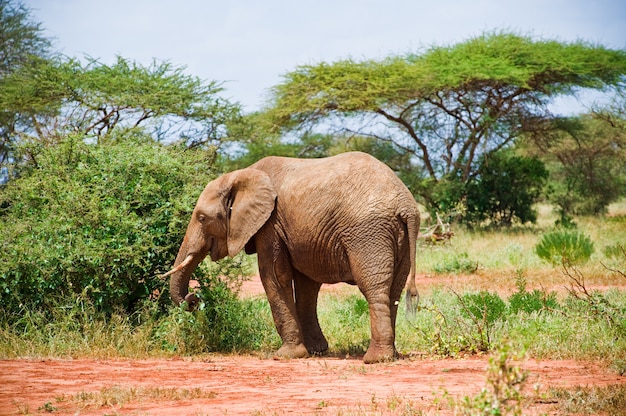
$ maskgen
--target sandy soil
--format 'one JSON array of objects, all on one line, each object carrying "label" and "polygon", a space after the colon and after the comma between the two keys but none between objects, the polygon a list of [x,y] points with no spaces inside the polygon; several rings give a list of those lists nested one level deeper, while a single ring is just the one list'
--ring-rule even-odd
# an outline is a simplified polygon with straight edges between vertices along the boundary
[{"label": "sandy soil", "polygon": [[[25,414],[89,415],[360,415],[453,414],[447,397],[459,398],[477,395],[485,385],[485,371],[488,365],[488,356],[457,359],[437,359],[416,355],[391,363],[364,366],[360,357],[330,358],[321,357],[297,360],[277,361],[267,357],[211,355],[192,359],[128,360],[31,360],[25,359],[0,361],[0,415]],[[528,372],[526,414],[553,414],[558,405],[555,401],[541,399],[550,387],[603,386],[626,383],[626,376],[620,376],[599,364],[567,360],[549,361],[529,360],[518,365]],[[257,278],[242,287],[244,297],[263,293]],[[323,290],[355,290],[347,285],[329,287]]]},{"label": "sandy soil", "polygon": [[[405,359],[393,363],[364,366],[358,357],[346,359],[322,358],[282,361],[246,356],[214,356],[195,361],[175,359],[167,360],[22,360],[0,361],[0,414],[45,414],[47,409],[58,415],[146,414],[153,415],[260,415],[311,414],[327,415],[350,414],[402,414],[408,408],[428,414],[451,414],[452,410],[446,405],[445,394],[458,398],[477,395],[485,384],[486,357],[477,358],[433,360],[425,359]],[[626,383],[626,377],[617,375],[596,364],[571,361],[533,361],[520,364],[530,375],[528,382],[528,397],[535,397],[526,406],[526,414],[551,413],[558,403],[542,400],[531,390],[537,385],[542,392],[549,387],[598,386]]]}]

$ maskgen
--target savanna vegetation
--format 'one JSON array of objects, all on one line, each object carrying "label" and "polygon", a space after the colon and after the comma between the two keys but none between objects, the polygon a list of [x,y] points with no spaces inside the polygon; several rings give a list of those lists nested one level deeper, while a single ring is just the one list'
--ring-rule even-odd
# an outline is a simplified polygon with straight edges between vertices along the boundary
[{"label": "savanna vegetation", "polygon": [[[199,310],[190,314],[170,305],[167,282],[158,277],[172,265],[197,195],[211,178],[269,155],[320,157],[351,150],[366,151],[393,167],[432,218],[444,218],[455,234],[444,245],[425,241],[418,251],[418,272],[431,280],[416,317],[399,317],[398,350],[446,357],[503,350],[540,358],[600,359],[620,374],[626,374],[626,297],[623,289],[626,279],[626,129],[626,52],[582,41],[567,43],[505,32],[490,32],[455,45],[437,46],[379,60],[325,62],[294,68],[274,90],[267,107],[254,114],[243,114],[238,104],[222,99],[223,83],[190,77],[183,67],[156,61],[146,67],[121,56],[110,66],[96,60],[58,55],[27,8],[17,1],[0,0],[0,357],[145,357],[227,352],[265,353],[279,345],[269,309],[264,297],[240,298],[237,288],[254,270],[254,259],[243,255],[217,263],[204,262],[195,274],[202,303]],[[366,302],[358,293],[338,291],[322,296],[320,318],[334,354],[363,354],[370,336]],[[556,98],[590,89],[601,92],[609,101],[582,114],[564,116],[552,114],[550,105]],[[481,397],[469,405],[480,408]]]}]

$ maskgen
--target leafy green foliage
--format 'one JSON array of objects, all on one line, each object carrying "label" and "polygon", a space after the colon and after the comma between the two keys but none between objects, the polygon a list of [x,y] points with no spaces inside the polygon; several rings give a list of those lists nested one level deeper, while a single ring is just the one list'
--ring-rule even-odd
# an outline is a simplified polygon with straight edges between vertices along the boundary
[{"label": "leafy green foliage", "polygon": [[203,322],[199,332],[205,341],[205,348],[209,351],[252,351],[276,343],[277,336],[267,300],[263,299],[242,300],[238,298],[239,289],[245,275],[249,274],[251,266],[251,258],[239,254],[234,258],[226,258],[216,263],[206,264],[207,272],[199,278],[199,297],[201,301],[198,313],[202,316]]},{"label": "leafy green foliage", "polygon": [[475,272],[478,268],[478,263],[470,259],[468,254],[466,252],[462,252],[457,254],[452,254],[446,257],[440,262],[434,265],[434,271],[437,273],[471,273]]},{"label": "leafy green foliage", "polygon": [[[6,89],[6,78],[23,66],[29,63],[47,56],[50,46],[50,41],[43,36],[41,25],[30,20],[30,10],[19,1],[5,0],[0,0],[0,90]],[[0,169],[9,157],[11,142],[15,124],[19,121],[19,116],[13,108],[0,107]]]},{"label": "leafy green foliage", "polygon": [[524,358],[520,354],[514,351],[509,343],[505,341],[494,353],[489,359],[489,363],[486,374],[486,385],[476,397],[465,397],[463,401],[463,414],[472,415],[522,415],[525,396],[523,390],[529,374],[511,362]]},{"label": "leafy green foliage", "polygon": [[216,82],[207,83],[184,73],[184,69],[171,64],[154,62],[146,67],[120,57],[110,66],[93,60],[83,64],[79,60],[56,57],[52,59],[34,61],[6,77],[0,90],[0,111],[12,111],[18,115],[19,122],[13,123],[8,134],[12,154],[6,167],[16,169],[24,160],[36,164],[40,148],[60,143],[68,135],[80,135],[89,142],[105,144],[139,133],[150,135],[154,140],[164,142],[180,141],[191,147],[219,147],[228,137],[228,126],[240,120],[240,107],[218,97],[223,88]]},{"label": "leafy green foliage", "polygon": [[505,316],[506,310],[506,304],[498,294],[485,291],[480,292],[475,294],[465,294],[460,298],[460,302],[464,305],[463,312],[466,316],[478,320],[484,320],[489,326]]},{"label": "leafy green foliage", "polygon": [[433,328],[423,332],[432,351],[438,354],[449,356],[454,356],[462,352],[468,352],[472,353],[488,351],[496,346],[502,331],[507,332],[506,328],[515,327],[515,320],[526,320],[540,312],[548,315],[560,309],[555,292],[549,293],[542,290],[526,291],[526,281],[521,272],[516,279],[517,289],[506,301],[498,293],[486,291],[472,292],[460,295],[454,292],[457,302],[445,304],[439,298],[433,306],[422,306],[421,310],[429,313],[435,318],[433,322],[421,324]]},{"label": "leafy green foliage", "polygon": [[559,306],[556,297],[556,293],[547,293],[538,289],[534,289],[532,292],[524,291],[516,292],[511,295],[508,300],[509,302],[509,310],[511,314],[516,314],[522,312],[529,314],[534,312],[538,312],[544,310],[556,309]]},{"label": "leafy green foliage", "polygon": [[353,326],[354,322],[369,314],[369,306],[366,299],[362,296],[358,295],[353,295],[344,300],[344,304],[336,311],[341,323],[347,327]]},{"label": "leafy green foliage", "polygon": [[554,265],[562,265],[568,267],[580,265],[586,263],[594,252],[594,247],[593,243],[589,237],[582,233],[577,231],[560,230],[544,234],[541,240],[535,247],[536,254],[542,259]]},{"label": "leafy green foliage", "polygon": [[516,281],[517,291],[512,294],[508,299],[509,303],[509,312],[514,315],[516,315],[521,312],[529,314],[535,312],[539,312],[543,310],[556,310],[559,306],[557,301],[555,292],[548,293],[541,290],[535,289],[531,292],[526,291],[526,279],[522,271],[518,271],[518,275]]},{"label": "leafy green foliage", "polygon": [[329,347],[332,354],[349,355],[361,355],[365,353],[371,340],[370,326],[369,305],[361,293],[344,296],[329,295],[327,296],[321,296],[318,309],[318,313],[320,324],[329,343]]},{"label": "leafy green foliage", "polygon": [[154,342],[166,351],[189,355],[211,352],[245,352],[276,349],[280,345],[267,300],[262,298],[240,300],[226,281],[213,277],[205,277],[202,281],[199,293],[202,300],[199,309],[190,313],[180,308],[173,308],[168,316],[163,317],[157,322],[152,338]]},{"label": "leafy green foliage", "polygon": [[175,147],[164,147],[151,141],[131,140],[105,146],[88,145],[69,137],[57,146],[42,149],[39,155],[37,167],[23,172],[21,177],[10,182],[0,193],[0,303],[4,313],[17,316],[23,308],[47,309],[79,292],[92,301],[97,310],[111,312],[117,309],[132,311],[143,301],[164,290],[166,283],[156,276],[168,269],[173,262],[185,229],[186,221],[199,191],[210,178],[204,152],[185,151]]},{"label": "leafy green foliage", "polygon": [[532,206],[537,202],[549,173],[539,159],[517,156],[508,151],[501,151],[483,156],[476,176],[467,185],[466,198],[467,210],[463,218],[470,223],[478,224],[488,219],[492,224],[510,226],[516,220],[523,224],[527,222],[536,222],[537,216]]},{"label": "leafy green foliage", "polygon": [[541,157],[550,168],[550,200],[560,208],[562,216],[566,218],[574,214],[583,215],[595,215],[605,213],[609,204],[616,201],[626,193],[626,113],[622,108],[611,111],[587,114],[577,117],[554,119],[548,126],[529,135],[526,143],[520,143],[527,153]]},{"label": "leafy green foliage", "polygon": [[[77,60],[43,60],[26,67],[7,78],[4,90],[0,96],[2,108],[11,108],[36,117],[41,129],[36,134],[52,135],[72,131],[78,131],[101,140],[118,128],[122,130],[142,125],[166,116],[201,122],[204,118],[223,121],[229,110],[237,109],[215,95],[223,90],[217,82],[205,84],[197,78],[186,75],[182,68],[166,63],[153,62],[150,66],[145,67],[118,56],[116,63],[110,66],[92,60],[84,64]],[[152,126],[155,137],[166,138],[167,127],[154,122]],[[190,131],[186,131],[179,125],[177,129],[181,137],[193,138]],[[177,121],[169,120],[168,125],[175,125]],[[208,137],[216,138],[216,131]],[[49,129],[53,124],[56,130]]]},{"label": "leafy green foliage", "polygon": [[42,56],[46,55],[50,47],[50,41],[43,36],[43,32],[41,24],[34,22],[30,19],[30,10],[19,1],[7,0],[2,0],[0,3],[0,78],[6,74],[12,72],[25,63],[34,56]]}]

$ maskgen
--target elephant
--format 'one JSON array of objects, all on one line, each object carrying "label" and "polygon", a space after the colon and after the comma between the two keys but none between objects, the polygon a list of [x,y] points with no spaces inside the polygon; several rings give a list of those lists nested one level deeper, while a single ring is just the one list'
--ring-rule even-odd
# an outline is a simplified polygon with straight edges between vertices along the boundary
[{"label": "elephant", "polygon": [[395,347],[395,324],[400,297],[407,282],[407,306],[417,303],[418,295],[415,283],[416,245],[420,221],[419,208],[412,194],[388,166],[366,153],[349,152],[325,158],[305,159],[272,156],[264,158],[246,168],[227,173],[208,183],[198,199],[172,269],[165,276],[171,275],[170,290],[172,300],[177,304],[187,301],[192,307],[199,299],[188,291],[190,275],[208,254],[213,261],[235,255],[244,249],[247,254],[257,253],[259,273],[282,345],[274,354],[274,358],[301,358],[326,352],[328,343],[320,327],[317,314],[318,295],[322,284],[344,282],[357,286],[368,302],[371,328],[370,344],[363,358],[364,363],[373,363],[397,359],[399,355]]}]

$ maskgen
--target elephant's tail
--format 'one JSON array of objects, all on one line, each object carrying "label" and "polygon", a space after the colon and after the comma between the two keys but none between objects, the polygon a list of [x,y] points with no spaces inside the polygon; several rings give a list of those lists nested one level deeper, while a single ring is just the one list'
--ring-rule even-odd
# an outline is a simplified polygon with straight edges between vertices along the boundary
[{"label": "elephant's tail", "polygon": [[406,302],[407,314],[412,317],[414,317],[417,310],[419,299],[419,294],[417,289],[415,280],[416,274],[416,247],[420,223],[419,210],[416,213],[408,215],[406,219],[407,231],[408,231],[410,258],[410,272],[406,287]]}]

